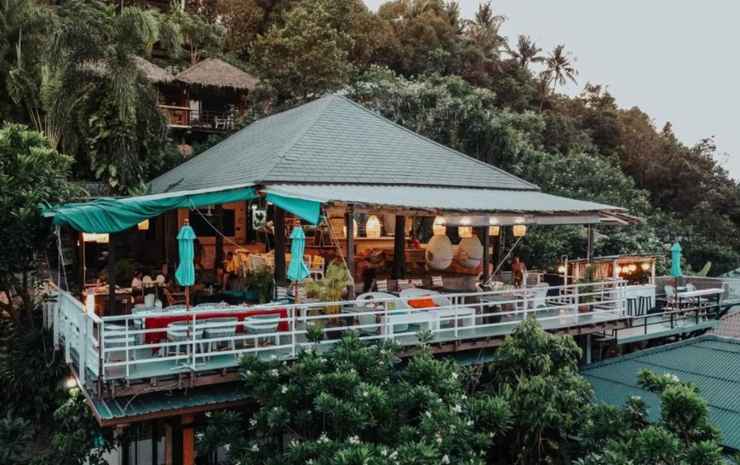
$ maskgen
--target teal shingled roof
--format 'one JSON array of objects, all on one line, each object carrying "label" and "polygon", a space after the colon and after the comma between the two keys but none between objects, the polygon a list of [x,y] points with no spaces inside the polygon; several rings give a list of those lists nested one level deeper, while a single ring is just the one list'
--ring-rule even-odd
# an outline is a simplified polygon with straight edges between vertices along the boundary
[{"label": "teal shingled roof", "polygon": [[119,397],[110,399],[90,399],[99,421],[103,425],[122,424],[136,421],[142,417],[165,417],[175,415],[180,411],[206,411],[214,407],[244,402],[247,398],[239,383],[226,383],[184,390],[177,390],[170,392],[162,391],[149,393],[136,396]]},{"label": "teal shingled roof", "polygon": [[342,96],[331,95],[260,120],[237,132],[224,141],[152,181],[151,193],[208,188],[248,183],[323,183],[416,185],[519,190],[537,190],[536,186],[485,163],[439,144],[400,126]]},{"label": "teal shingled roof", "polygon": [[733,449],[740,450],[740,360],[740,341],[712,336],[703,336],[678,343],[638,352],[592,365],[584,369],[583,373],[593,386],[598,401],[614,405],[622,405],[629,396],[639,396],[646,402],[650,410],[651,419],[655,420],[660,415],[660,404],[657,396],[640,388],[637,384],[638,373],[643,369],[649,369],[658,374],[670,373],[676,376],[682,381],[689,382],[697,386],[708,403],[711,419],[722,432],[722,445]]}]

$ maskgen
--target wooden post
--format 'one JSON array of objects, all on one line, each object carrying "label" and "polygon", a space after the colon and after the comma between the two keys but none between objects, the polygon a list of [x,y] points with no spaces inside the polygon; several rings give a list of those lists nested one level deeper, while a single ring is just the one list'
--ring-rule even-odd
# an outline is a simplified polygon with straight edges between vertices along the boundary
[{"label": "wooden post", "polygon": [[81,273],[81,288],[84,292],[86,281],[86,255],[84,235],[83,233],[79,233],[80,249]]},{"label": "wooden post", "polygon": [[394,254],[392,268],[392,275],[393,279],[402,279],[405,275],[405,223],[406,217],[402,215],[396,215],[395,220],[394,243]]},{"label": "wooden post", "polygon": [[168,421],[164,425],[164,465],[173,465],[173,430],[172,426]]},{"label": "wooden post", "polygon": [[108,310],[107,308],[108,315],[114,315],[116,310],[116,294],[115,290],[116,258],[115,250],[116,242],[114,233],[109,233],[109,251],[107,268],[109,292],[108,297]]},{"label": "wooden post", "polygon": [[347,233],[346,242],[346,260],[351,278],[354,283],[354,274],[355,270],[354,263],[354,205],[348,205],[345,216],[345,221]]},{"label": "wooden post", "polygon": [[183,415],[181,419],[182,427],[182,465],[195,465],[195,445],[194,440],[193,415]]},{"label": "wooden post", "polygon": [[223,246],[224,243],[222,234],[223,230],[223,205],[220,204],[215,207],[215,213],[216,217],[215,221],[215,225],[218,230],[215,238],[214,271],[221,267],[223,263],[224,259]]},{"label": "wooden post", "polygon": [[592,260],[593,256],[593,237],[594,239],[593,229],[592,225],[587,225],[587,262],[590,264]]},{"label": "wooden post", "polygon": [[478,230],[478,236],[482,243],[483,247],[482,265],[482,269],[481,282],[484,283],[488,282],[490,278],[490,273],[489,269],[490,261],[490,242],[488,232],[488,227],[479,227]]},{"label": "wooden post", "polygon": [[286,282],[286,264],[285,257],[286,251],[285,228],[285,222],[284,211],[276,206],[273,206],[273,219],[275,239],[274,258],[274,276],[276,283],[283,286]]}]

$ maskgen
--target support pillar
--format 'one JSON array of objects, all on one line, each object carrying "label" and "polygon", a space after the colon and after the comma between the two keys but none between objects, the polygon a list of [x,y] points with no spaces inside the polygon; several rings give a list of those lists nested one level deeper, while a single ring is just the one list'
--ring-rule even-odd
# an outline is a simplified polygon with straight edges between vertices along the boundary
[{"label": "support pillar", "polygon": [[585,337],[585,362],[587,365],[592,363],[592,341],[591,334],[587,334]]},{"label": "support pillar", "polygon": [[594,238],[593,229],[592,225],[587,225],[587,262],[590,264],[593,258],[593,242]]},{"label": "support pillar", "polygon": [[489,269],[490,261],[490,241],[487,227],[481,227],[477,229],[477,233],[480,240],[483,246],[482,267],[481,282],[484,283],[488,282],[490,279],[490,273]]},{"label": "support pillar", "polygon": [[[354,275],[355,271],[354,260],[354,250],[355,246],[354,241],[354,205],[348,205],[345,216],[345,222],[347,234],[346,237],[346,261],[350,276],[354,284],[354,282]],[[354,291],[354,285],[351,287]]]},{"label": "support pillar", "polygon": [[182,424],[182,465],[195,465],[195,451],[194,430],[193,423],[194,419],[192,415],[183,415],[181,420]]},{"label": "support pillar", "polygon": [[405,225],[406,217],[402,215],[396,215],[395,220],[394,243],[394,255],[392,267],[392,279],[402,279],[405,275]]},{"label": "support pillar", "polygon": [[218,231],[215,237],[214,271],[215,270],[222,266],[224,259],[223,247],[223,243],[224,243],[222,234],[223,230],[223,205],[220,204],[215,207],[215,226]]},{"label": "support pillar", "polygon": [[170,423],[166,422],[164,425],[164,465],[173,465],[173,429]]},{"label": "support pillar", "polygon": [[109,237],[109,251],[107,268],[109,292],[108,297],[108,307],[107,309],[108,315],[114,315],[116,310],[116,295],[115,291],[116,285],[115,279],[116,271],[116,255],[115,251],[116,247],[116,234],[110,232]]},{"label": "support pillar", "polygon": [[286,249],[285,226],[285,220],[284,211],[276,206],[273,206],[273,220],[275,237],[274,260],[275,267],[274,274],[275,281],[279,285],[285,285],[287,281],[286,274],[286,263],[285,259]]}]

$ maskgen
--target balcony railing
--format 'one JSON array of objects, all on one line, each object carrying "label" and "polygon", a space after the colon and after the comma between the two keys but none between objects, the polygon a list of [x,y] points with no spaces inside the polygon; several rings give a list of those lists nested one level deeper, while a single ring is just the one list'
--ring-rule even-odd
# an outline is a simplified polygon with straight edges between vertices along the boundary
[{"label": "balcony railing", "polygon": [[174,127],[205,130],[210,131],[221,131],[226,132],[235,129],[235,113],[227,111],[223,112],[205,111],[185,107],[166,105],[159,105],[160,110],[165,117],[169,126]]},{"label": "balcony railing", "polygon": [[[554,330],[583,326],[596,326],[630,318],[627,313],[627,299],[633,289],[622,282],[609,282],[550,287],[547,296],[531,289],[432,295],[434,307],[424,309],[412,308],[409,297],[372,297],[361,301],[321,302],[251,306],[226,306],[209,304],[186,309],[145,312],[122,316],[99,317],[85,311],[84,306],[67,292],[56,289],[48,306],[54,326],[55,341],[64,351],[67,362],[73,366],[82,385],[96,381],[129,382],[176,375],[235,368],[242,356],[251,355],[266,359],[290,360],[306,349],[328,350],[348,331],[356,332],[362,340],[369,342],[391,341],[406,349],[421,344],[420,333],[427,332],[430,342],[442,344],[503,337],[511,333],[523,319],[533,315],[546,330]],[[312,340],[309,333],[317,334],[319,341]]]}]

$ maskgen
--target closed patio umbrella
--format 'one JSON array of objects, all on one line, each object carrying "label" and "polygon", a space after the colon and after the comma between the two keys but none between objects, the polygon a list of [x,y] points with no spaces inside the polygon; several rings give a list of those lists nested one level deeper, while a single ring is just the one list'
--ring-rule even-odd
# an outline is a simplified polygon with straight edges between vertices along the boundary
[{"label": "closed patio umbrella", "polygon": [[681,265],[681,257],[682,249],[679,243],[677,242],[672,245],[671,251],[672,256],[671,271],[671,277],[678,278],[682,276]]},{"label": "closed patio umbrella", "polygon": [[[287,278],[294,282],[297,289],[297,283],[306,279],[310,273],[308,268],[303,258],[305,247],[305,235],[301,227],[295,226],[291,234],[291,260],[287,272]],[[297,296],[297,292],[293,293],[298,297]]]},{"label": "closed patio umbrella", "polygon": [[175,278],[180,285],[186,288],[186,305],[189,309],[190,304],[189,287],[194,285],[195,279],[194,254],[194,242],[196,238],[195,232],[186,220],[185,224],[181,228],[177,236],[179,256],[179,263],[175,273]]}]

